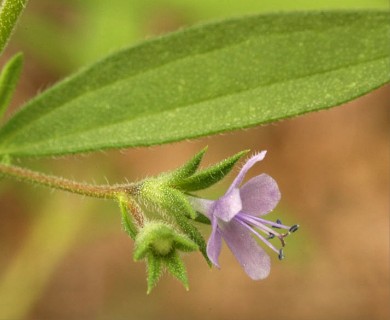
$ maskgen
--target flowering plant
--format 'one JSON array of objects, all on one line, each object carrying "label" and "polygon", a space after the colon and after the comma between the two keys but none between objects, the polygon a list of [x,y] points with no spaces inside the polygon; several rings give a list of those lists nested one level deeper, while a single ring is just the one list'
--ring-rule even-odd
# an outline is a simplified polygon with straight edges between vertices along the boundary
[{"label": "flowering plant", "polygon": [[[265,250],[274,251],[280,260],[284,258],[285,238],[298,229],[298,225],[286,226],[279,220],[273,222],[263,218],[280,202],[280,192],[276,181],[264,173],[243,183],[245,175],[254,164],[264,159],[265,150],[248,159],[224,195],[216,200],[198,198],[195,192],[210,187],[224,178],[247,152],[241,152],[205,169],[198,169],[206,150],[200,152],[178,169],[136,182],[110,185],[87,184],[30,170],[19,163],[24,159],[75,154],[117,148],[151,146],[250,127],[337,106],[378,88],[390,81],[388,39],[390,27],[389,11],[384,10],[328,11],[321,12],[285,12],[274,14],[261,14],[203,24],[150,40],[114,53],[70,76],[32,99],[11,116],[6,113],[21,73],[24,55],[17,53],[4,64],[0,74],[0,117],[5,118],[0,127],[0,175],[78,194],[117,201],[121,211],[123,228],[135,242],[134,261],[145,260],[147,265],[149,293],[165,269],[188,288],[187,275],[181,254],[200,250],[209,265],[218,266],[223,239],[251,279],[257,280],[266,278],[270,271],[270,258]],[[0,53],[2,53],[28,0],[2,0],[0,8]],[[196,223],[211,224],[211,235],[206,243]]]}]

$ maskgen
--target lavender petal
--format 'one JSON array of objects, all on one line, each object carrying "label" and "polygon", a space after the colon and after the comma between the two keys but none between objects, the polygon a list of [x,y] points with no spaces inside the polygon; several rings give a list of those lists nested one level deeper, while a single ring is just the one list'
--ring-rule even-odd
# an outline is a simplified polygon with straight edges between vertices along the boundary
[{"label": "lavender petal", "polygon": [[258,280],[266,278],[270,272],[270,258],[268,255],[251,236],[249,231],[241,225],[235,220],[235,219],[226,224],[221,224],[219,229],[228,246],[249,277],[254,280]]},{"label": "lavender petal", "polygon": [[256,163],[263,160],[266,154],[266,151],[261,151],[260,153],[256,154],[247,160],[247,161],[241,169],[239,173],[229,188],[227,192],[228,194],[232,189],[240,187],[239,186],[242,182],[248,170]]},{"label": "lavender petal", "polygon": [[268,213],[274,209],[280,200],[281,196],[278,186],[276,182],[273,178],[266,174],[261,174],[251,179],[240,188],[240,195],[242,203],[242,211],[247,214],[254,215],[263,215]]},{"label": "lavender petal", "polygon": [[218,259],[221,251],[222,242],[222,238],[217,222],[217,217],[213,216],[211,221],[212,225],[212,232],[209,238],[207,245],[207,254],[210,260],[213,264],[219,268],[220,268]]}]

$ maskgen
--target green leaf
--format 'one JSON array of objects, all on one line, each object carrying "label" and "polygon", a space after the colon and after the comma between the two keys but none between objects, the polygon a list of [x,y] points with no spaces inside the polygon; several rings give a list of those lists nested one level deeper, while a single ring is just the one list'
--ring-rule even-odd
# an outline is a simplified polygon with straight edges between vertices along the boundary
[{"label": "green leaf", "polygon": [[233,156],[226,159],[216,164],[189,177],[178,182],[174,187],[178,189],[190,192],[200,190],[207,188],[216,183],[225,177],[229,173],[240,158],[248,153],[248,151],[242,151]]},{"label": "green leaf", "polygon": [[3,116],[10,101],[14,92],[16,86],[19,79],[22,68],[23,60],[23,56],[20,52],[11,58],[6,64],[1,71],[0,76],[0,118]]},{"label": "green leaf", "polygon": [[[43,14],[38,10],[30,10],[23,17],[22,23],[29,27],[18,29],[18,40],[22,42],[24,47],[38,59],[61,74],[101,57],[106,52],[112,52],[117,48],[122,48],[145,37],[145,25],[149,25],[151,18],[161,9],[162,1],[150,0],[133,0],[129,1],[119,0],[84,0],[82,1],[56,1],[56,10],[71,10],[82,15],[83,23],[77,25],[77,32],[72,28],[64,29],[64,22],[60,19],[54,19],[50,14]],[[277,12],[289,10],[293,11],[339,9],[389,9],[389,0],[299,0],[289,1],[283,0],[261,1],[253,0],[225,1],[221,6],[221,0],[163,0],[163,6],[175,19],[179,18],[181,24],[187,24],[194,21],[221,18],[265,12]],[[40,6],[44,6],[53,0],[40,0]],[[100,36],[91,36],[91,29],[94,34]]]},{"label": "green leaf", "polygon": [[182,10],[196,16],[209,17],[222,17],[224,18],[228,16],[258,12],[277,12],[289,10],[298,11],[308,10],[345,9],[375,9],[389,9],[389,2],[386,0],[344,0],[340,1],[334,0],[298,0],[290,1],[282,0],[262,1],[252,0],[226,1],[221,6],[221,0],[164,0],[164,4],[172,6],[176,6]]},{"label": "green leaf", "polygon": [[44,156],[83,152],[108,148],[154,145],[262,124],[342,104],[377,88],[390,80],[389,40],[390,13],[386,11],[329,11],[327,12],[283,13],[252,16],[194,27],[152,40],[114,54],[58,84],[31,101],[0,130],[0,154],[8,154],[16,156]]},{"label": "green leaf", "polygon": [[0,54],[3,51],[12,33],[21,14],[27,3],[27,0],[2,0],[0,6]]}]

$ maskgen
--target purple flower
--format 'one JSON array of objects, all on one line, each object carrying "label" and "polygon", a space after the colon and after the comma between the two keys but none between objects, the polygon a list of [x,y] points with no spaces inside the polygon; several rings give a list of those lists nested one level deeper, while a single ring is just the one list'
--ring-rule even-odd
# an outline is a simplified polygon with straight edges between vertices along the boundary
[{"label": "purple flower", "polygon": [[[251,179],[239,188],[248,170],[256,163],[264,159],[266,151],[263,151],[249,158],[225,194],[216,201],[192,197],[188,197],[195,210],[205,215],[211,220],[212,230],[207,246],[207,254],[213,264],[219,268],[218,256],[219,257],[223,238],[228,246],[251,279],[258,280],[266,278],[270,272],[270,258],[253,236],[257,237],[278,255],[279,259],[284,258],[283,249],[277,249],[269,240],[277,237],[280,241],[283,248],[285,244],[284,237],[298,229],[298,225],[288,226],[283,225],[280,220],[273,222],[260,218],[274,209],[281,197],[279,189],[274,179],[264,173]],[[287,229],[287,232],[282,234],[273,229]]]}]

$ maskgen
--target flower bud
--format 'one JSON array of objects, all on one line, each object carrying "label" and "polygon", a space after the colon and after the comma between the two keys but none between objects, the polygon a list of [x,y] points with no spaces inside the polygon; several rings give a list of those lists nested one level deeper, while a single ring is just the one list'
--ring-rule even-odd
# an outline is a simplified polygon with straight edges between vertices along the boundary
[{"label": "flower bud", "polygon": [[166,270],[183,284],[188,291],[188,280],[185,266],[178,253],[177,250],[188,252],[198,250],[198,246],[191,240],[185,236],[179,233],[171,226],[160,221],[153,221],[145,224],[138,234],[135,240],[134,260],[146,259],[148,276],[147,278],[148,286],[147,292],[150,293],[157,283],[164,270]]},{"label": "flower bud", "polygon": [[188,252],[197,250],[198,246],[191,240],[185,236],[179,233],[171,226],[165,223],[159,221],[147,222],[137,236],[135,242],[134,258],[136,261],[142,259],[151,251],[154,255],[161,256],[165,256],[178,249],[178,250]]}]

